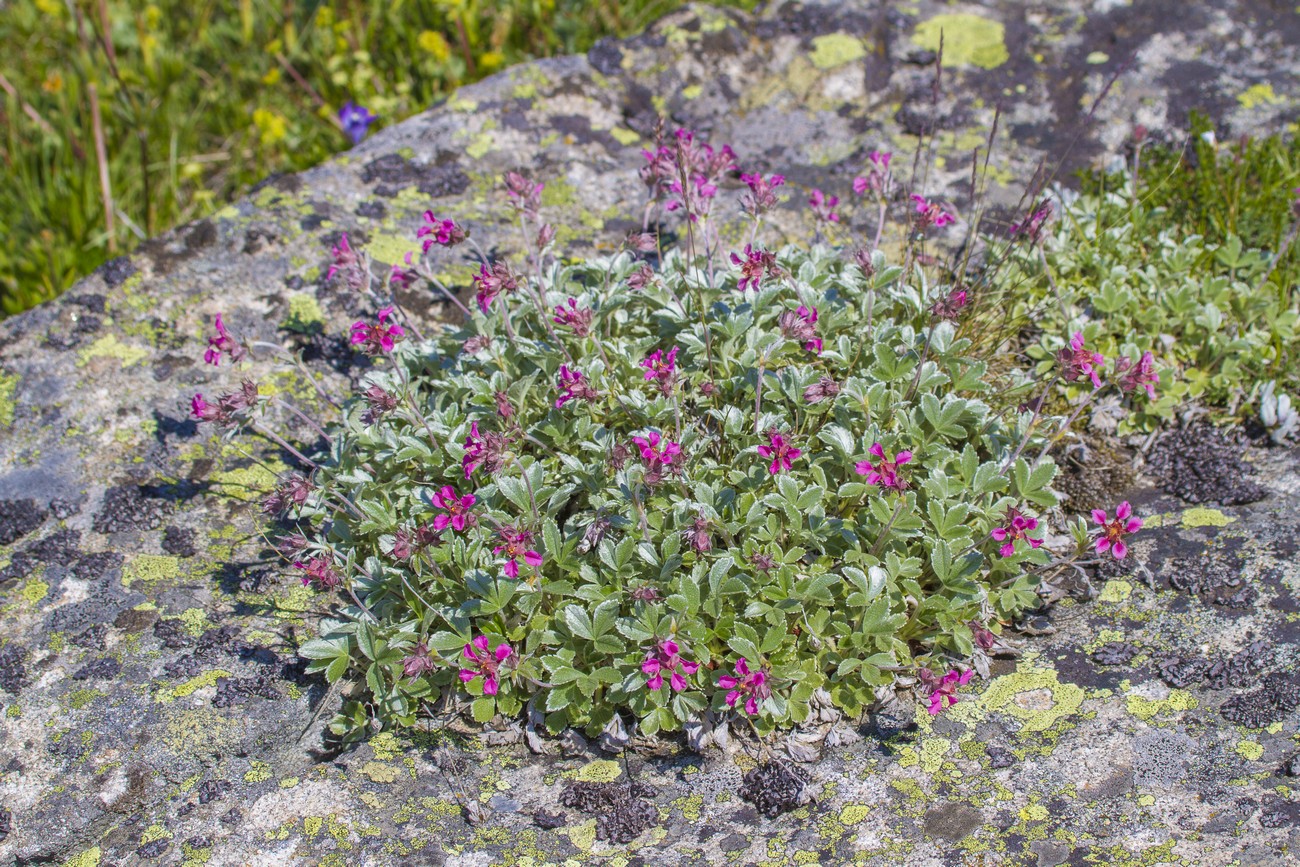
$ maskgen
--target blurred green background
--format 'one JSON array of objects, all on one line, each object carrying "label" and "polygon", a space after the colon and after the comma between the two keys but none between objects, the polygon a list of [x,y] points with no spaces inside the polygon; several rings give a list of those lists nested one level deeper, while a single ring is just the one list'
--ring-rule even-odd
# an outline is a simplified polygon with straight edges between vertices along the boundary
[{"label": "blurred green background", "polygon": [[[270,0],[13,0],[0,6],[0,131],[0,314],[11,314],[51,298],[107,259],[174,225],[210,213],[273,172],[302,170],[352,145],[337,123],[338,108],[351,99],[380,117],[372,131],[420,111],[451,89],[532,57],[586,51],[599,37],[629,35],[683,4],[680,0]],[[730,0],[722,4],[752,9],[758,0]]]}]

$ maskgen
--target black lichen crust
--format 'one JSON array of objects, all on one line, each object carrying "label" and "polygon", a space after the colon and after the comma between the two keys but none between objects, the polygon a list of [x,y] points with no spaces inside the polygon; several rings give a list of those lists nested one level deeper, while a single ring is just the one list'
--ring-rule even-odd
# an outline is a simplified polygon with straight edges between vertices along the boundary
[{"label": "black lichen crust", "polygon": [[1166,492],[1192,503],[1214,502],[1223,505],[1240,505],[1259,501],[1267,495],[1265,489],[1248,478],[1255,470],[1241,458],[1245,438],[1237,431],[1229,431],[1204,422],[1171,431],[1161,436],[1148,456],[1147,466]]},{"label": "black lichen crust", "polygon": [[807,772],[789,763],[777,761],[764,763],[746,773],[739,791],[740,796],[754,805],[762,815],[768,818],[774,818],[801,805],[803,792],[810,778]]},{"label": "black lichen crust", "polygon": [[629,843],[658,822],[658,810],[650,800],[654,794],[655,788],[640,782],[616,783],[578,782],[569,783],[558,799],[563,806],[589,814],[595,814],[597,824],[596,835],[598,840],[621,844]]},{"label": "black lichen crust", "polygon": [[1274,674],[1267,678],[1261,687],[1251,692],[1235,696],[1227,700],[1220,708],[1220,714],[1230,722],[1251,728],[1263,728],[1286,718],[1300,703],[1300,683],[1293,674]]}]

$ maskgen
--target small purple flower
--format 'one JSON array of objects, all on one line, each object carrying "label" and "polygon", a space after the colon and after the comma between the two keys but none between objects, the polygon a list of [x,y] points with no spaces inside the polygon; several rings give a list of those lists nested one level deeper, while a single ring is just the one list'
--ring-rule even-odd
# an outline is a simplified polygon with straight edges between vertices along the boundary
[{"label": "small purple flower", "polygon": [[936,301],[930,308],[930,312],[937,317],[942,319],[955,320],[959,318],[960,312],[968,303],[968,292],[964,289],[955,289],[942,298]]},{"label": "small purple flower", "polygon": [[394,263],[391,267],[389,278],[389,284],[403,289],[408,288],[418,279],[418,273],[412,265],[413,253],[408,251],[404,257],[405,268]]},{"label": "small purple flower", "polygon": [[713,549],[712,528],[712,523],[701,515],[696,517],[692,525],[682,533],[684,541],[699,553],[705,553]]},{"label": "small purple flower", "polygon": [[819,380],[806,388],[802,394],[806,402],[815,404],[835,397],[840,391],[840,386],[833,378],[823,375]]},{"label": "small purple flower", "polygon": [[644,479],[647,485],[653,486],[661,482],[666,473],[681,474],[684,456],[680,444],[662,438],[658,432],[650,432],[647,437],[633,437],[633,442],[638,449],[644,468]]},{"label": "small purple flower", "polygon": [[1115,372],[1119,376],[1118,383],[1121,389],[1126,392],[1136,391],[1140,387],[1145,388],[1149,398],[1153,400],[1157,397],[1154,386],[1160,379],[1154,368],[1154,356],[1150,351],[1146,351],[1136,363],[1130,357],[1122,356],[1117,359],[1115,365]]},{"label": "small purple flower", "polygon": [[787,442],[783,435],[775,431],[768,431],[769,444],[758,446],[757,451],[763,458],[771,458],[769,469],[770,473],[775,475],[783,471],[789,471],[793,460],[798,458],[803,452],[799,449],[795,448]]},{"label": "small purple flower", "polygon": [[751,244],[746,244],[744,251],[744,259],[734,252],[729,255],[732,263],[740,267],[741,276],[738,282],[738,289],[743,292],[751,288],[758,291],[765,274],[770,276],[776,274],[776,262],[775,255],[768,251],[760,249],[754,249]]},{"label": "small purple flower", "polygon": [[643,290],[646,286],[653,282],[654,276],[654,272],[650,265],[643,263],[638,269],[628,276],[627,281],[628,287],[635,291]]},{"label": "small purple flower", "polygon": [[498,416],[504,420],[509,420],[515,413],[514,408],[510,402],[508,394],[501,391],[494,392],[494,399],[496,406],[496,412]]},{"label": "small purple flower", "polygon": [[534,534],[530,531],[509,526],[498,529],[498,535],[503,544],[493,548],[494,555],[503,555],[507,561],[504,566],[504,572],[506,576],[513,579],[519,577],[519,562],[521,558],[525,564],[532,567],[539,567],[543,561],[543,556],[538,552],[529,548]]},{"label": "small purple flower", "polygon": [[586,337],[589,333],[594,314],[590,308],[578,308],[576,300],[570,296],[567,300],[567,306],[561,305],[555,308],[554,322],[571,328],[577,337]]},{"label": "small purple flower", "polygon": [[1029,543],[1032,549],[1036,549],[1041,546],[1043,540],[1028,538],[1027,532],[1037,529],[1038,521],[1034,518],[1023,515],[1016,507],[1008,507],[1004,519],[1004,525],[993,529],[989,535],[996,541],[1004,543],[999,550],[1002,557],[1011,557],[1015,552],[1015,542],[1020,539]]},{"label": "small purple flower", "polygon": [[403,675],[408,678],[415,678],[426,672],[433,671],[436,666],[425,642],[421,641],[415,645],[411,654],[402,659]]},{"label": "small purple flower", "polygon": [[303,572],[302,582],[305,587],[314,584],[320,588],[330,590],[340,585],[343,579],[330,559],[323,557],[315,557],[305,562],[297,561],[292,565]]},{"label": "small purple flower", "polygon": [[481,634],[464,646],[463,655],[471,667],[460,668],[459,679],[464,683],[468,683],[481,676],[484,678],[483,693],[489,696],[497,696],[499,689],[499,668],[514,652],[507,643],[500,643],[493,652],[489,650],[490,641],[487,635]]},{"label": "small purple flower", "polygon": [[806,350],[820,354],[823,348],[823,340],[816,335],[815,327],[818,317],[817,309],[801,306],[795,311],[784,310],[778,319],[778,325],[784,337],[794,341],[802,342]]},{"label": "small purple flower", "polygon": [[362,347],[362,351],[371,356],[393,351],[396,341],[405,336],[405,331],[399,324],[388,324],[388,319],[393,316],[394,308],[390,306],[380,310],[377,315],[377,323],[373,324],[357,321],[351,326],[351,343]]},{"label": "small purple flower", "polygon": [[991,652],[997,643],[997,635],[990,630],[982,623],[977,620],[970,620],[968,626],[972,632],[972,639],[975,645],[986,653]]},{"label": "small purple flower", "polygon": [[469,236],[458,224],[451,220],[438,220],[430,209],[423,213],[422,218],[425,224],[418,229],[416,238],[423,238],[422,251],[426,253],[436,244],[447,247],[452,247],[463,242]]},{"label": "small purple flower", "polygon": [[372,385],[363,393],[367,403],[367,409],[363,416],[363,422],[368,425],[373,423],[384,415],[394,410],[397,404],[397,397],[378,385]]},{"label": "small purple flower", "polygon": [[1074,332],[1067,348],[1062,348],[1057,355],[1058,362],[1062,367],[1062,377],[1068,381],[1076,381],[1086,376],[1090,378],[1095,388],[1101,388],[1099,372],[1105,361],[1104,355],[1087,350],[1082,332]]},{"label": "small purple flower", "polygon": [[679,347],[675,346],[665,355],[662,350],[657,349],[640,362],[640,366],[646,368],[645,381],[655,381],[663,394],[668,394],[676,378],[676,359]]},{"label": "small purple flower", "polygon": [[1053,216],[1053,206],[1050,200],[1043,200],[1024,221],[1013,223],[1010,230],[1013,237],[1023,235],[1035,244],[1039,243],[1043,237],[1047,226]]},{"label": "small purple flower", "polygon": [[856,194],[861,195],[871,192],[879,194],[884,192],[886,188],[890,161],[893,153],[889,152],[872,151],[868,158],[872,167],[865,176],[854,177],[853,189]]},{"label": "small purple flower", "polygon": [[530,216],[537,216],[544,184],[531,181],[518,172],[508,171],[503,177],[507,193],[516,209]]},{"label": "small purple flower", "polygon": [[735,676],[725,675],[719,678],[718,683],[719,687],[729,690],[726,697],[726,704],[730,707],[734,707],[743,696],[746,714],[754,715],[758,713],[759,703],[772,695],[768,681],[768,674],[765,670],[751,671],[745,658],[741,656],[735,664]]},{"label": "small purple flower", "polygon": [[860,248],[853,253],[853,260],[866,279],[874,277],[876,270],[872,255],[872,251],[865,248]]},{"label": "small purple flower", "polygon": [[598,393],[581,372],[569,368],[563,364],[560,369],[559,396],[555,402],[556,409],[560,408],[569,401],[575,399],[591,401],[599,397]]},{"label": "small purple flower", "polygon": [[518,287],[518,278],[505,262],[498,261],[491,264],[481,264],[479,273],[472,278],[477,286],[476,301],[481,311],[485,314],[497,296],[503,292],[508,293],[516,291]]},{"label": "small purple flower", "polygon": [[433,525],[435,530],[442,531],[450,525],[455,532],[463,532],[467,526],[476,522],[471,510],[477,499],[472,493],[461,496],[450,486],[443,486],[440,490],[431,495],[430,500],[434,507],[444,510],[444,514],[439,514],[434,518]]},{"label": "small purple flower", "polygon": [[633,232],[628,233],[624,241],[624,245],[628,248],[639,252],[646,253],[657,250],[658,242],[655,234],[647,232]]},{"label": "small purple flower", "polygon": [[367,135],[369,126],[378,119],[376,115],[372,115],[367,109],[349,100],[338,112],[338,118],[343,130],[351,140],[354,146],[360,143]]},{"label": "small purple flower", "polygon": [[1102,530],[1094,545],[1096,553],[1105,553],[1108,549],[1116,560],[1123,560],[1127,553],[1127,544],[1122,540],[1124,536],[1134,533],[1142,527],[1142,520],[1132,516],[1131,504],[1125,500],[1117,507],[1114,520],[1109,520],[1107,513],[1100,509],[1092,511],[1092,519]]},{"label": "small purple flower", "polygon": [[938,204],[919,194],[912,194],[911,198],[916,204],[918,229],[923,229],[930,225],[941,227],[955,222],[955,218]]},{"label": "small purple flower", "polygon": [[667,671],[670,675],[670,686],[673,691],[683,691],[689,687],[686,677],[695,674],[699,667],[698,663],[682,659],[679,654],[679,647],[675,641],[668,639],[658,642],[655,649],[649,653],[641,666],[643,673],[647,675],[647,687],[654,692],[663,688],[663,672]]},{"label": "small purple flower", "polygon": [[857,473],[866,477],[867,484],[878,485],[887,488],[892,488],[901,492],[907,488],[907,482],[898,474],[898,468],[912,460],[913,454],[908,450],[899,451],[893,459],[888,458],[881,444],[876,441],[868,452],[878,459],[877,463],[866,461],[857,462],[855,468]]},{"label": "small purple flower", "polygon": [[931,716],[937,716],[945,707],[949,707],[958,702],[959,698],[956,692],[958,686],[965,686],[970,680],[974,671],[970,670],[960,673],[956,670],[951,670],[940,678],[936,678],[928,669],[922,669],[922,682],[930,683],[930,691],[928,696],[929,704],[928,710]]},{"label": "small purple flower", "polygon": [[215,317],[214,322],[215,335],[208,338],[208,348],[205,352],[204,357],[205,362],[215,366],[219,366],[222,355],[229,355],[231,362],[238,362],[246,355],[246,349],[236,341],[224,325],[222,316],[219,312]]},{"label": "small purple flower", "polygon": [[740,180],[749,187],[750,192],[743,197],[741,202],[743,210],[756,219],[776,207],[779,203],[775,193],[775,188],[785,184],[785,177],[779,174],[773,174],[766,180],[760,172],[752,174],[741,174]]},{"label": "small purple flower", "polygon": [[827,196],[819,189],[813,189],[809,199],[809,205],[815,217],[820,220],[827,222],[839,222],[840,216],[833,210],[839,203],[838,197],[833,195]]}]

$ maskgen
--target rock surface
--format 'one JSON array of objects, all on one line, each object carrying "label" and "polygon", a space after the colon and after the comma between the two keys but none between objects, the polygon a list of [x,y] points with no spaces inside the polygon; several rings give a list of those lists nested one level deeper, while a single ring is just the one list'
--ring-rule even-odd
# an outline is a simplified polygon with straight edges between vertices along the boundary
[{"label": "rock surface", "polygon": [[[323,604],[280,569],[261,540],[257,502],[289,457],[264,443],[252,457],[189,420],[188,398],[234,384],[201,361],[202,341],[216,312],[243,335],[302,350],[311,374],[339,394],[365,369],[341,338],[358,302],[323,279],[331,245],[344,230],[381,264],[400,260],[426,207],[469,224],[482,246],[509,252],[516,236],[495,178],[521,168],[547,183],[543,207],[567,250],[611,249],[640,219],[639,151],[660,115],[734,147],[745,168],[783,171],[796,193],[769,231],[807,237],[800,188],[817,186],[844,196],[871,148],[915,151],[918,132],[934,133],[935,166],[920,188],[967,208],[972,155],[1001,106],[988,202],[1010,209],[1039,162],[1064,169],[1119,153],[1136,125],[1175,143],[1190,107],[1223,119],[1222,136],[1279,129],[1300,102],[1300,18],[1292,4],[1125,2],[948,5],[925,0],[904,6],[887,3],[776,4],[755,17],[700,8],[671,16],[629,42],[601,42],[586,56],[543,61],[498,74],[309,173],[270,179],[246,199],[109,263],[57,301],[0,324],[0,864],[112,865],[841,863],[931,865],[1294,864],[1300,804],[1294,788],[1300,639],[1300,476],[1293,453],[1249,451],[1264,499],[1232,507],[1191,506],[1148,487],[1132,494],[1140,515],[1161,517],[1132,547],[1151,576],[1115,571],[1095,602],[1058,604],[1052,634],[1027,640],[1020,661],[995,663],[990,682],[936,721],[907,707],[831,731],[806,775],[767,773],[790,784],[766,818],[738,794],[755,761],[737,739],[702,756],[639,741],[624,764],[575,739],[535,758],[507,731],[488,738],[442,730],[400,739],[384,733],[350,753],[324,754],[317,727],[299,740],[324,692],[320,680],[304,677],[293,652]],[[320,402],[301,374],[276,373],[263,350],[251,372],[308,411]],[[449,286],[467,287],[470,263],[449,257],[441,263]],[[841,243],[874,229],[873,215],[849,213]],[[413,295],[404,303],[434,322],[444,306]],[[300,442],[311,438],[288,414],[274,423]],[[942,28],[944,68],[936,98],[933,56]],[[573,783],[630,782],[635,788],[572,790]]]}]

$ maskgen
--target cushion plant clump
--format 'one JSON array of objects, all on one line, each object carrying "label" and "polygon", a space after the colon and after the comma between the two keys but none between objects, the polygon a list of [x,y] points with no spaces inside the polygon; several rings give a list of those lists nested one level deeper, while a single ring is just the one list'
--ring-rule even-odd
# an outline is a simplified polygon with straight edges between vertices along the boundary
[{"label": "cushion plant clump", "polygon": [[[541,186],[511,172],[505,185],[530,245],[525,273],[484,255],[465,322],[425,339],[371,280],[367,258],[341,241],[330,274],[387,305],[352,329],[352,342],[377,362],[307,474],[284,481],[267,506],[299,524],[279,543],[304,579],[338,603],[300,652],[331,681],[352,684],[331,729],[343,738],[461,707],[481,723],[525,714],[551,731],[635,726],[644,734],[677,730],[705,719],[748,718],[761,734],[833,710],[857,716],[896,678],[920,676],[934,713],[955,701],[971,657],[992,647],[1000,627],[1037,602],[1038,572],[1059,561],[1042,546],[1036,514],[1053,506],[1053,464],[1034,431],[1045,419],[1028,411],[994,412],[990,379],[958,325],[965,294],[957,285],[928,286],[914,243],[952,217],[918,196],[901,267],[875,249],[844,258],[823,246],[768,250],[751,243],[727,257],[712,206],[735,157],[681,133],[650,152],[644,176],[655,208],[684,213],[685,249],[659,253],[654,235],[634,233],[618,254],[563,264],[551,252],[554,234],[538,214]],[[255,383],[210,404],[196,397],[196,415],[218,423],[248,418],[260,402]],[[781,176],[744,175],[749,238],[775,202]],[[462,225],[425,213],[424,254],[472,242]],[[392,272],[389,283],[425,284],[460,305],[422,259]],[[1098,529],[1115,557],[1137,521],[1126,513]],[[888,157],[877,154],[863,193],[889,195]],[[211,340],[218,360],[240,346],[223,329]],[[1064,559],[1088,549],[1080,522]],[[836,203],[815,195],[814,212],[825,222]]]}]

